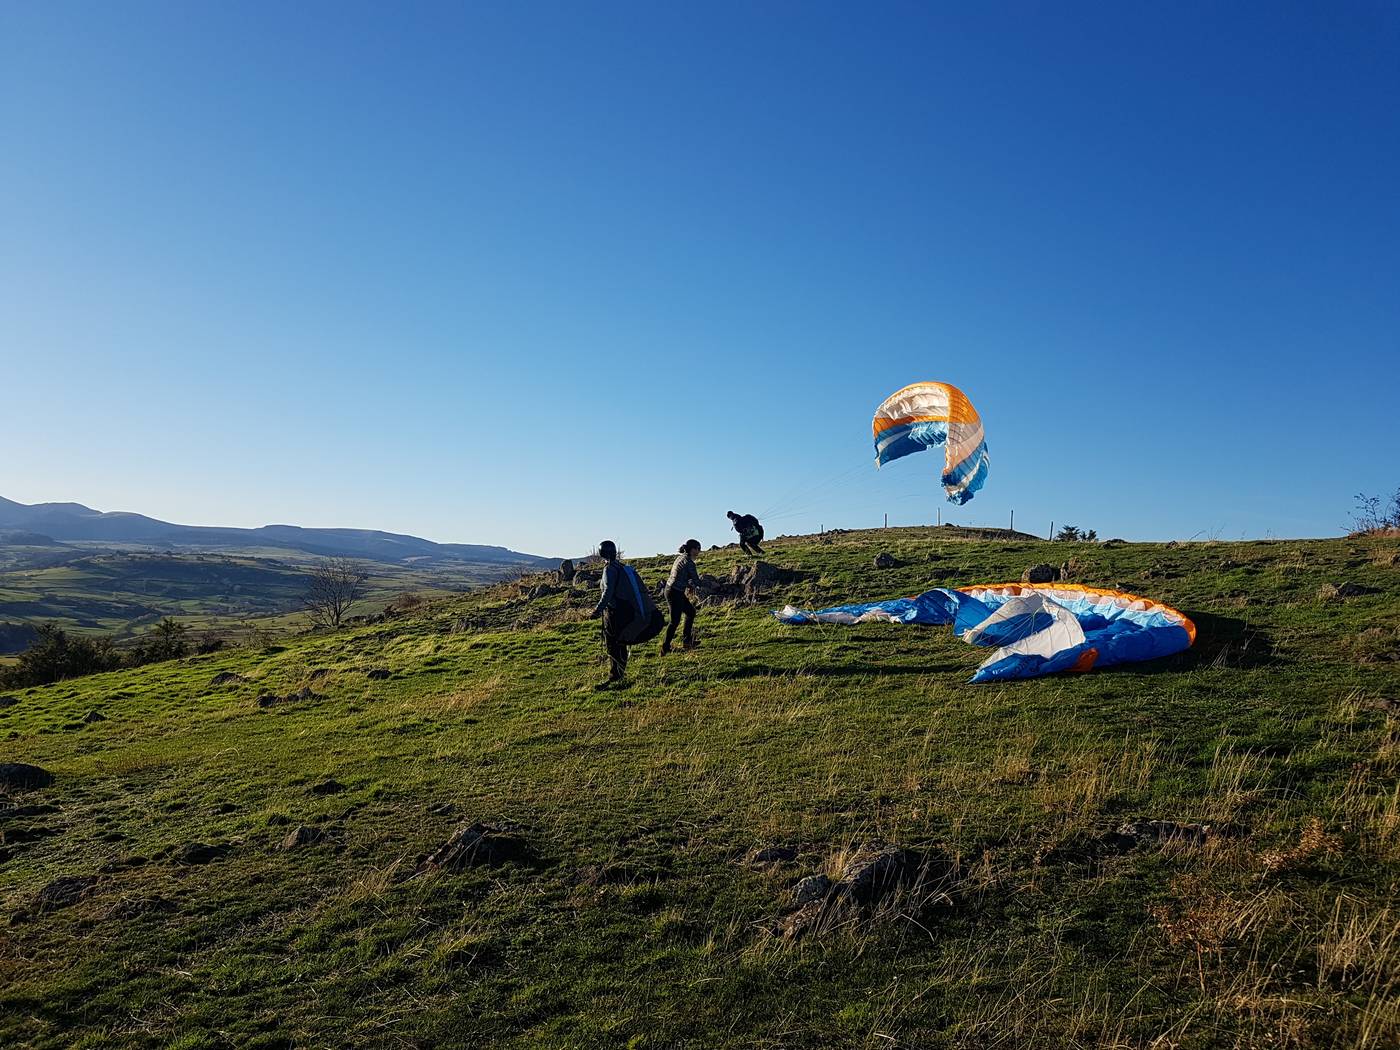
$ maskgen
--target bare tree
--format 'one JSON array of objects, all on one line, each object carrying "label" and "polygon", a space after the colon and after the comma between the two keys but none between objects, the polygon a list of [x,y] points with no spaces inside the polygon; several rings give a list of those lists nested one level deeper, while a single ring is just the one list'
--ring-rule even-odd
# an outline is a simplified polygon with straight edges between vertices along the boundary
[{"label": "bare tree", "polygon": [[345,557],[333,557],[318,561],[313,567],[305,605],[314,623],[338,629],[350,607],[364,596],[367,574],[355,560]]}]

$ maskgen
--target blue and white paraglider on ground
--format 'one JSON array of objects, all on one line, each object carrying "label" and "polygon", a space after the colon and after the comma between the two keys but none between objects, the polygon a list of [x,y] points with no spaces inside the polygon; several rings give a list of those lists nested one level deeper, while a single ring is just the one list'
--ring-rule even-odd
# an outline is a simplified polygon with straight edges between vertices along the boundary
[{"label": "blue and white paraglider on ground", "polygon": [[1066,584],[1009,583],[956,589],[936,589],[911,597],[807,611],[788,606],[773,613],[781,622],[792,625],[882,622],[922,625],[952,625],[956,635],[972,644],[997,648],[978,668],[972,683],[1036,677],[1064,671],[1079,672],[1158,658],[1186,650],[1194,643],[1197,628],[1183,613],[1153,600],[1117,591]]}]

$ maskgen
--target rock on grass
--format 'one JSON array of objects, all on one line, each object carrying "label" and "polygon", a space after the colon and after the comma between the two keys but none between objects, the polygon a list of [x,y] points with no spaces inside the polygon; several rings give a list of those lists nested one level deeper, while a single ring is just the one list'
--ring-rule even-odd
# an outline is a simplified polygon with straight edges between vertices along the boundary
[{"label": "rock on grass", "polygon": [[444,844],[422,861],[417,869],[418,873],[440,870],[458,870],[466,867],[483,866],[495,866],[514,861],[518,862],[528,859],[528,848],[523,838],[513,829],[476,822],[457,828]]},{"label": "rock on grass", "polygon": [[300,825],[291,831],[282,842],[282,850],[288,850],[316,843],[324,839],[325,833],[323,829],[307,825]]}]

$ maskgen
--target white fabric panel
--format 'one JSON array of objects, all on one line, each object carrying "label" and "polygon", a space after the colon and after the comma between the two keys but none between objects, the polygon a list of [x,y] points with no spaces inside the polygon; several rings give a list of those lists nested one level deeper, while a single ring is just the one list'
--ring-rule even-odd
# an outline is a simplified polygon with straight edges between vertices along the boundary
[{"label": "white fabric panel", "polygon": [[1036,655],[1048,658],[1055,654],[1085,643],[1085,634],[1077,618],[1067,609],[1040,595],[1018,597],[1006,603],[982,624],[964,634],[965,640],[998,618],[999,614],[1014,605],[1021,606],[1020,610],[1010,615],[1022,615],[1043,612],[1053,616],[1055,621],[1043,629],[996,650],[979,666],[979,670],[1012,655]]}]

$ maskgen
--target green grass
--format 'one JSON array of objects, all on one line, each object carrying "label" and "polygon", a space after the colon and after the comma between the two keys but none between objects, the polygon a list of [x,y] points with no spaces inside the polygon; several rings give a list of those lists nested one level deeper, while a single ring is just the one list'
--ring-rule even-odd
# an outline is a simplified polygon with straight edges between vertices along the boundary
[{"label": "green grass", "polygon": [[[603,673],[590,597],[559,594],[529,603],[510,585],[438,602],[414,619],[26,690],[0,716],[4,755],[52,769],[55,785],[16,800],[54,809],[4,821],[0,921],[24,911],[41,886],[131,856],[149,862],[103,873],[94,893],[70,907],[0,926],[0,1044],[49,1047],[449,1046],[750,1047],[1394,1046],[1399,1037],[1400,721],[1395,712],[1400,578],[1393,540],[1096,546],[938,542],[927,529],[777,541],[769,558],[803,574],[765,606],[703,608],[701,650],[660,660],[651,648],[635,650],[630,689],[593,692]],[[1166,600],[1197,619],[1198,647],[1168,660],[1100,673],[985,687],[965,681],[984,655],[940,628],[783,628],[766,610],[1017,578],[1030,563],[1075,557],[1078,579]],[[946,855],[958,873],[946,899],[892,901],[845,928],[794,941],[775,935],[789,884],[875,839]],[[537,855],[532,863],[405,878],[460,822],[516,821]],[[1240,824],[1245,836],[1093,855],[1094,837],[1138,817]],[[182,869],[163,852],[192,840],[233,845],[222,861]],[[760,871],[741,862],[754,846],[793,844],[798,862]],[[324,843],[280,852],[289,823],[325,827]],[[307,685],[316,698],[260,711],[254,698]],[[1358,582],[1376,593],[1323,603],[1317,589],[1325,582]],[[701,571],[724,574],[737,551],[702,554]],[[892,571],[869,567],[879,549],[901,559]],[[328,776],[346,786],[338,795],[309,791]],[[225,669],[247,681],[212,688]],[[661,561],[636,562],[656,582]]]}]

